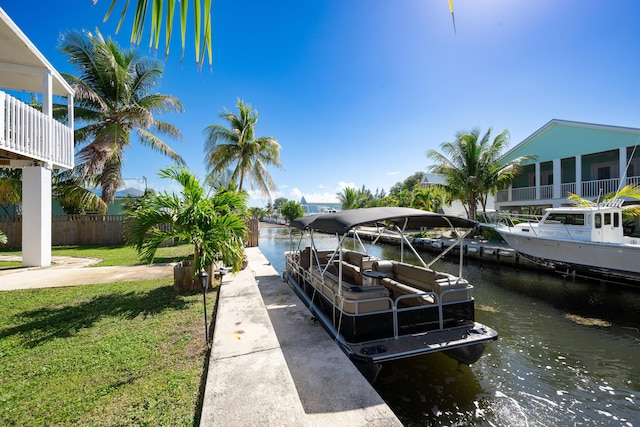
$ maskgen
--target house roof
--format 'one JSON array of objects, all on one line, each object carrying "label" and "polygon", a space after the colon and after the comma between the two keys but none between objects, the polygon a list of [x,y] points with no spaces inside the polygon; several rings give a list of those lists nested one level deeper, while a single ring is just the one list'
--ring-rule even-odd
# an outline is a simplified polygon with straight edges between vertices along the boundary
[{"label": "house roof", "polygon": [[[603,151],[612,147],[631,145],[640,142],[640,129],[636,128],[589,123],[556,119],[552,119],[502,156],[502,161],[506,162],[523,155],[535,154],[539,157],[535,161],[545,161],[554,158],[562,158],[579,154],[584,150],[596,152],[600,147]],[[540,152],[540,146],[534,148],[535,142],[549,138],[553,133],[557,133],[547,147],[551,152],[546,156]],[[603,138],[602,133],[607,133],[608,136]],[[558,130],[564,128],[564,133]],[[545,138],[541,138],[544,134]]]},{"label": "house roof", "polygon": [[446,184],[445,177],[444,175],[440,174],[425,173],[422,180],[423,183],[428,183],[433,184],[444,185]]},{"label": "house roof", "polygon": [[0,87],[8,89],[39,93],[43,93],[43,72],[47,70],[52,74],[52,88],[53,94],[64,96],[73,95],[74,91],[71,87],[54,68],[44,56],[0,7]]}]

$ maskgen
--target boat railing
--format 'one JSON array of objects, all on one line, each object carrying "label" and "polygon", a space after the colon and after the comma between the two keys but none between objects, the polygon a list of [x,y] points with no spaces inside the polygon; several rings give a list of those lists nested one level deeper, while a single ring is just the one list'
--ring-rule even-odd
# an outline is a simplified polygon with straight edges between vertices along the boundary
[{"label": "boat railing", "polygon": [[520,214],[507,211],[497,211],[495,212],[483,212],[482,215],[483,223],[488,225],[499,226],[504,226],[511,228],[520,223],[539,223],[543,216],[532,214]]},{"label": "boat railing", "polygon": [[[438,314],[437,319],[438,326],[432,330],[441,330],[445,329],[444,306],[473,300],[472,294],[473,286],[468,284],[466,288],[458,288],[443,290],[440,294],[426,291],[400,295],[394,298],[389,296],[353,299],[337,292],[335,288],[337,278],[331,277],[322,266],[315,265],[308,269],[302,269],[303,280],[312,285],[314,289],[313,302],[318,297],[324,297],[330,300],[333,305],[341,313],[345,310],[345,306],[353,307],[349,315],[360,316],[365,316],[383,314],[387,313],[391,314],[393,325],[393,338],[398,338],[403,335],[400,329],[404,326],[413,326],[404,323],[401,319],[403,313],[419,311],[436,310]],[[287,259],[287,263],[290,267],[290,271],[300,271],[298,262],[292,253]],[[342,315],[336,315],[336,311],[332,309],[333,313],[330,319],[336,330],[340,330]],[[370,309],[371,304],[379,303],[386,302],[387,309]],[[446,295],[450,295],[464,293],[464,297],[457,295],[453,300],[447,301]],[[360,287],[366,290],[367,286]],[[408,303],[413,300],[414,304]]]}]

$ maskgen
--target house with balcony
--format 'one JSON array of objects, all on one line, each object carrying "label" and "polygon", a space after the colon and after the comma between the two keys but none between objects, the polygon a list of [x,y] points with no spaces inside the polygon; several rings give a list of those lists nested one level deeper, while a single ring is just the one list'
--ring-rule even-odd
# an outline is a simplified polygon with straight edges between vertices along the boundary
[{"label": "house with balcony", "polygon": [[505,154],[502,160],[506,162],[524,155],[536,155],[535,159],[524,163],[521,171],[508,189],[501,190],[496,194],[495,203],[496,209],[522,213],[542,213],[545,208],[567,206],[571,205],[568,199],[569,192],[590,200],[595,200],[628,184],[640,185],[640,129],[553,119]]},{"label": "house with balcony", "polygon": [[[51,187],[52,169],[71,169],[74,165],[73,112],[74,91],[4,11],[0,7],[0,168],[22,168],[22,262],[24,266],[48,267],[51,262],[51,222],[52,208]],[[53,96],[60,97],[60,103],[68,105],[67,123],[62,123],[52,118]],[[20,93],[37,95],[41,102],[41,112],[20,100]]]}]

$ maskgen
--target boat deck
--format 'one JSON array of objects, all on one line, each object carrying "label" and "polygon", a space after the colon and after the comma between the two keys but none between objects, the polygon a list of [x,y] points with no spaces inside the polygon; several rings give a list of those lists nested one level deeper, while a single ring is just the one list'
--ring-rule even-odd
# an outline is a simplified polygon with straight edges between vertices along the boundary
[{"label": "boat deck", "polygon": [[393,338],[371,342],[349,344],[349,348],[353,351],[356,359],[359,355],[366,356],[374,363],[392,360],[454,348],[497,339],[497,333],[476,323],[472,329],[468,326],[437,331],[432,331],[424,334],[403,336],[397,339]]}]

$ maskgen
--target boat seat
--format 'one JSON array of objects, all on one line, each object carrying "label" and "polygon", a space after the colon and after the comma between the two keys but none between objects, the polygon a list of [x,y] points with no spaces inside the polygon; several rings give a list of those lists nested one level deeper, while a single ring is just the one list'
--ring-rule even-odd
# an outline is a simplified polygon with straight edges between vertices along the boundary
[{"label": "boat seat", "polygon": [[[342,306],[343,311],[350,314],[361,313],[386,310],[390,309],[389,292],[383,285],[365,286],[360,286],[347,281],[343,280],[342,285],[342,295],[344,299]],[[338,300],[338,273],[335,265],[330,265],[327,270],[324,276],[324,281],[325,285],[322,289],[322,293],[331,300],[335,297],[337,305],[341,304]],[[373,301],[365,301],[359,302],[359,300],[368,300],[373,298]]]},{"label": "boat seat", "polygon": [[394,286],[399,289],[408,290],[399,285],[408,285],[412,288],[416,288],[420,292],[433,292],[440,296],[440,301],[445,302],[452,302],[456,301],[467,300],[471,298],[471,287],[468,281],[448,273],[440,272],[418,266],[397,262],[387,261],[375,261],[373,264],[373,269],[386,274],[386,278],[381,279],[381,283],[390,286]]}]

